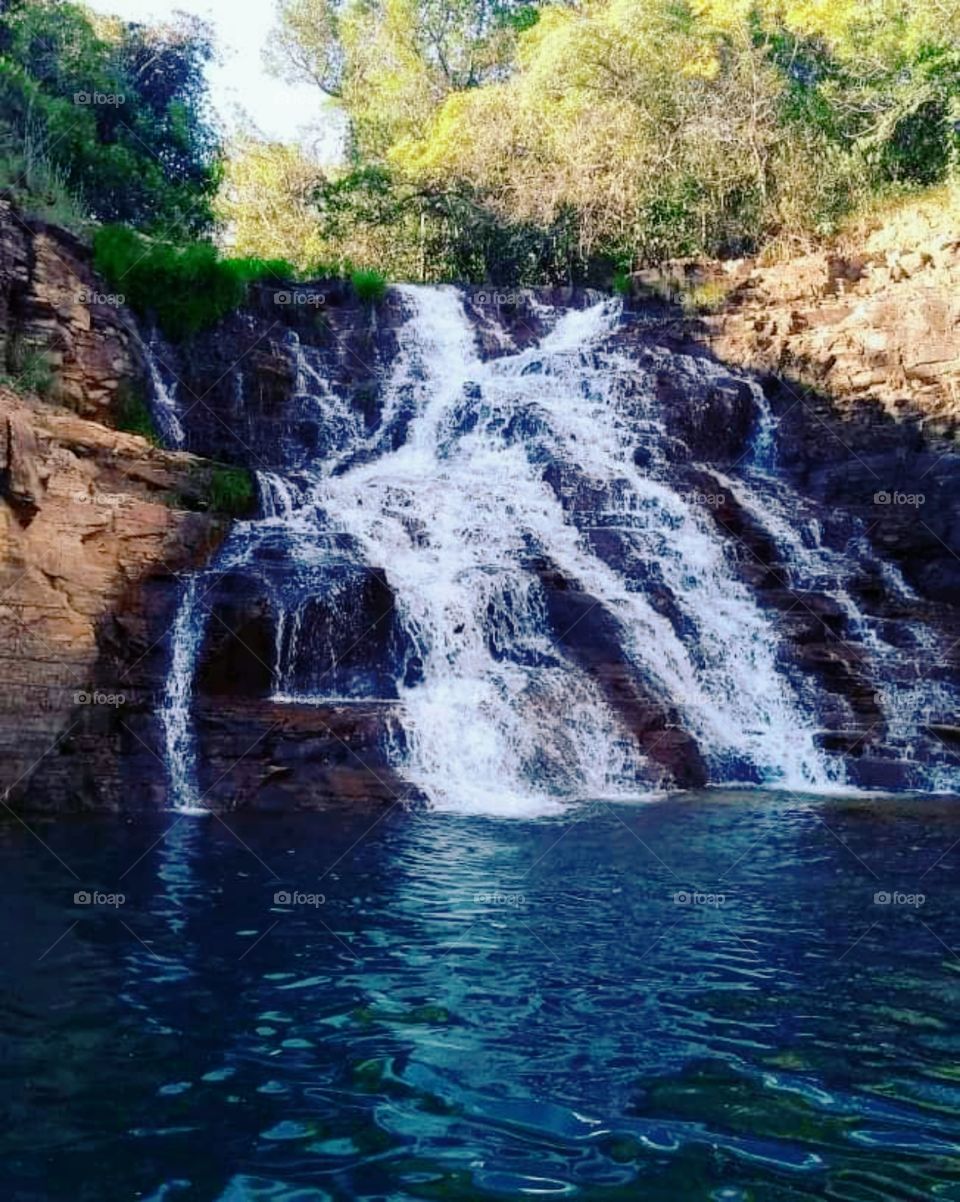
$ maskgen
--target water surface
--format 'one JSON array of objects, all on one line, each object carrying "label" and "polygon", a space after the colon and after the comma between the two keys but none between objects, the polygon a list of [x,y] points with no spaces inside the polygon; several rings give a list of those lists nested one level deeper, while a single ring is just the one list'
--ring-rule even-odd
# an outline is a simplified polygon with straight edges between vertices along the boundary
[{"label": "water surface", "polygon": [[[160,816],[149,821],[83,820],[7,825],[0,832],[0,867],[8,894],[3,933],[1,1196],[19,1201],[153,1199],[294,1202],[551,1197],[670,1200],[960,1199],[960,912],[960,806],[953,800],[834,799],[710,792],[639,805],[589,803],[552,818],[512,821],[394,808],[280,818]],[[79,891],[103,894],[98,905],[73,901]]]}]

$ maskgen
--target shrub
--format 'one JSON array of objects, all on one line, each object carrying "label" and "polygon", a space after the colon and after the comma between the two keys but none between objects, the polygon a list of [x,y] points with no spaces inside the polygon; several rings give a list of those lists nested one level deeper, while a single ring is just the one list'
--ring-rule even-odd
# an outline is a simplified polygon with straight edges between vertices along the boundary
[{"label": "shrub", "polygon": [[87,231],[89,223],[80,200],[70,189],[66,171],[50,162],[41,144],[33,140],[29,133],[19,136],[0,122],[0,189],[11,194],[25,213],[81,234]]},{"label": "shrub", "polygon": [[359,299],[365,303],[376,303],[383,299],[387,287],[386,279],[382,273],[371,269],[359,269],[352,272],[350,279]]},{"label": "shrub", "polygon": [[114,414],[114,425],[121,431],[142,436],[154,445],[160,445],[161,440],[148,405],[141,393],[127,384],[122,384],[116,394]]},{"label": "shrub", "polygon": [[212,470],[209,483],[209,509],[231,516],[243,516],[250,513],[255,496],[255,487],[249,471],[245,468],[233,466],[217,465]]},{"label": "shrub", "polygon": [[206,103],[205,65],[213,55],[212,32],[202,21],[181,15],[156,26],[99,18],[80,4],[49,0],[22,0],[0,6],[0,103],[3,127],[16,148],[23,147],[24,168],[20,186],[37,189],[41,208],[47,188],[43,179],[37,179],[37,163],[71,198],[59,201],[65,212],[76,206],[104,221],[126,221],[144,228],[172,225],[192,235],[212,227],[212,202],[222,175],[220,139]]},{"label": "shrub", "polygon": [[48,397],[53,390],[55,377],[46,352],[35,348],[26,355],[19,369],[17,376],[19,384],[24,390],[34,392],[43,397]]},{"label": "shrub", "polygon": [[340,266],[331,262],[321,261],[308,265],[306,269],[300,273],[302,279],[306,281],[333,279],[341,279],[344,273]]},{"label": "shrub", "polygon": [[266,259],[253,257],[222,259],[222,266],[244,284],[258,280],[265,280],[276,283],[284,283],[296,278],[297,273],[294,265],[285,259]]},{"label": "shrub", "polygon": [[45,398],[50,396],[53,391],[56,379],[48,351],[40,346],[17,339],[10,347],[9,362],[11,373],[6,379],[11,387],[18,392],[31,392]]},{"label": "shrub", "polygon": [[711,279],[687,286],[681,292],[681,303],[684,310],[688,315],[704,314],[716,312],[722,307],[732,287],[728,281],[716,279]]},{"label": "shrub", "polygon": [[154,316],[165,334],[176,340],[186,339],[236,309],[244,300],[248,284],[259,279],[285,281],[294,276],[294,269],[287,261],[252,258],[224,259],[212,242],[201,241],[180,245],[147,239],[121,224],[100,228],[94,239],[95,266],[113,286],[124,292],[133,308],[140,313]]},{"label": "shrub", "polygon": [[612,284],[613,291],[622,296],[629,296],[632,290],[632,284],[630,276],[627,271],[621,269],[616,271],[613,277]]}]

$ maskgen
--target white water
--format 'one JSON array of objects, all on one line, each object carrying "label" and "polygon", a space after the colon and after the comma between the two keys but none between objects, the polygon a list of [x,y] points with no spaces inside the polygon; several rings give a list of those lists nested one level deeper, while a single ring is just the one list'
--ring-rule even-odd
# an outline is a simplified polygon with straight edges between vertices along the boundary
[{"label": "white water", "polygon": [[[503,814],[540,813],[581,797],[645,795],[663,783],[590,678],[555,643],[533,557],[549,562],[617,619],[624,651],[656,695],[672,703],[707,759],[711,783],[757,783],[778,789],[829,790],[843,783],[842,761],[816,750],[812,710],[800,702],[776,662],[777,633],[728,559],[727,544],[702,506],[673,488],[653,378],[657,371],[679,371],[729,382],[725,372],[708,362],[651,350],[640,364],[607,345],[619,321],[618,301],[556,315],[552,331],[531,349],[482,362],[459,294],[454,288],[399,288],[408,317],[381,397],[382,419],[373,432],[327,382],[322,352],[288,338],[300,415],[319,417],[327,444],[321,454],[294,447],[287,466],[259,474],[262,518],[236,526],[219,566],[249,565],[264,576],[275,614],[274,701],[325,704],[373,698],[342,692],[335,649],[318,649],[305,631],[306,606],[319,596],[334,610],[352,605],[350,570],[364,565],[385,571],[407,646],[404,662],[389,664],[403,736],[390,744],[398,769],[438,807]],[[188,587],[175,625],[173,663],[162,715],[177,807],[196,806],[196,760],[190,717],[194,667],[206,620],[194,584]],[[841,583],[842,566],[795,531],[796,516],[760,497],[745,480],[720,479],[775,537],[811,582],[841,599],[854,626],[861,618]],[[772,466],[773,421],[762,409],[752,471]],[[597,552],[599,538],[617,536],[623,550],[612,566]],[[673,608],[658,613],[657,594],[669,596]],[[633,460],[638,442],[647,454],[643,470]],[[591,494],[582,510],[575,504],[581,488]],[[559,466],[557,490],[544,477]],[[314,680],[309,692],[294,684],[305,676]]]},{"label": "white water", "polygon": [[824,545],[817,520],[803,518],[804,500],[787,483],[762,469],[736,480],[715,469],[711,474],[774,539],[785,567],[785,583],[794,588],[809,589],[833,599],[846,620],[846,645],[857,647],[873,682],[883,715],[884,741],[897,749],[898,759],[919,763],[926,791],[953,792],[957,786],[956,770],[945,764],[929,763],[929,740],[923,738],[923,727],[932,722],[949,722],[960,706],[960,691],[954,685],[930,679],[929,665],[942,659],[945,649],[939,636],[921,622],[910,622],[910,634],[916,644],[909,654],[883,639],[883,623],[862,612],[846,585],[850,561],[868,566],[882,577],[889,595],[911,603],[918,599],[896,567],[877,558],[860,530],[843,553]]},{"label": "white water", "polygon": [[[402,447],[335,475],[330,471],[358,447],[348,439],[343,454],[316,466],[310,495],[299,507],[275,480],[267,483],[268,513],[305,533],[319,518],[354,537],[368,565],[385,567],[401,619],[423,664],[422,681],[399,688],[408,747],[404,771],[438,806],[515,812],[574,797],[635,794],[653,777],[593,682],[560,652],[549,633],[539,581],[523,564],[533,554],[543,555],[620,618],[630,657],[673,699],[708,753],[715,779],[727,779],[746,763],[768,783],[795,788],[826,787],[831,778],[813,744],[812,733],[774,665],[774,636],[760,611],[726,565],[722,544],[678,494],[643,475],[632,462],[637,422],[618,413],[617,380],[635,368],[593,350],[618,321],[618,306],[609,302],[563,316],[537,348],[485,363],[477,356],[473,332],[456,289],[402,289],[411,313],[384,397],[385,425],[411,401],[416,412]],[[696,646],[687,646],[640,592],[591,552],[586,532],[577,529],[529,454],[530,437],[504,438],[508,422],[528,419],[550,460],[570,463],[611,497],[606,527],[620,527],[644,556],[652,556],[699,631]],[[288,614],[278,648],[290,643]]]},{"label": "white water", "polygon": [[178,812],[190,814],[209,813],[209,809],[202,805],[197,786],[197,756],[191,717],[191,705],[197,656],[205,628],[206,610],[197,602],[201,577],[194,575],[188,578],[176,614],[171,635],[172,658],[167,677],[165,695],[158,714],[164,735],[165,755],[173,808]]},{"label": "white water", "polygon": [[210,616],[207,594],[219,574],[245,561],[247,542],[245,531],[256,523],[236,523],[233,531],[207,572],[187,576],[171,630],[171,659],[158,715],[164,739],[165,757],[172,808],[181,814],[207,815],[212,812],[200,790],[198,779],[198,757],[192,712],[197,661]]},{"label": "white water", "polygon": [[159,336],[154,332],[148,341],[141,343],[150,381],[153,405],[152,412],[164,444],[174,449],[182,449],[185,444],[185,432],[180,414],[176,382],[165,379],[161,365]]}]

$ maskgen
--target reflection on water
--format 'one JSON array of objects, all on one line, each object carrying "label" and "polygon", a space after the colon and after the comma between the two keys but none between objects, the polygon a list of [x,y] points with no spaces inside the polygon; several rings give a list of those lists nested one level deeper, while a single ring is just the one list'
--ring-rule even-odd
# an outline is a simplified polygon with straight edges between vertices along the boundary
[{"label": "reflection on water", "polygon": [[[0,831],[0,858],[9,896],[3,937],[3,1085],[2,1196],[28,1202],[51,1199],[376,1200],[540,1197],[755,1200],[960,1198],[960,1074],[958,1056],[960,810],[950,801],[825,800],[711,792],[636,807],[596,803],[553,820],[507,822],[396,809],[296,817],[62,822],[36,829],[44,844],[16,825]],[[75,905],[79,889],[115,901]]]}]

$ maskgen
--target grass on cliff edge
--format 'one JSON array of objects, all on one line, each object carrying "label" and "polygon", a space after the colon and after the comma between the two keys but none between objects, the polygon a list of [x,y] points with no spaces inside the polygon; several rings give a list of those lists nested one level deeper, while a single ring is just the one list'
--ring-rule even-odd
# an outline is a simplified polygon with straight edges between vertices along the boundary
[{"label": "grass on cliff edge", "polygon": [[114,412],[114,423],[117,429],[123,432],[139,435],[147,439],[152,445],[161,446],[162,442],[148,404],[140,392],[127,383],[122,383],[117,391]]},{"label": "grass on cliff edge", "polygon": [[121,225],[107,225],[98,230],[94,239],[94,267],[140,313],[154,315],[164,333],[176,340],[191,336],[239,307],[245,297],[248,284],[256,280],[272,279],[283,283],[295,274],[292,265],[283,260],[222,258],[214,243],[199,241],[182,246],[148,239]]},{"label": "grass on cliff edge", "polygon": [[[140,315],[153,315],[166,336],[178,341],[192,336],[238,308],[245,299],[249,283],[269,280],[281,285],[299,277],[294,265],[284,259],[224,258],[213,242],[199,241],[183,245],[151,240],[122,225],[107,225],[98,230],[94,238],[94,267]],[[348,275],[359,299],[365,303],[377,303],[384,297],[387,284],[385,276],[374,270],[354,270]]]},{"label": "grass on cliff edge", "polygon": [[219,513],[236,517],[245,516],[251,512],[255,498],[255,488],[250,471],[246,468],[226,465],[215,465],[211,473],[208,488],[209,508]]}]

